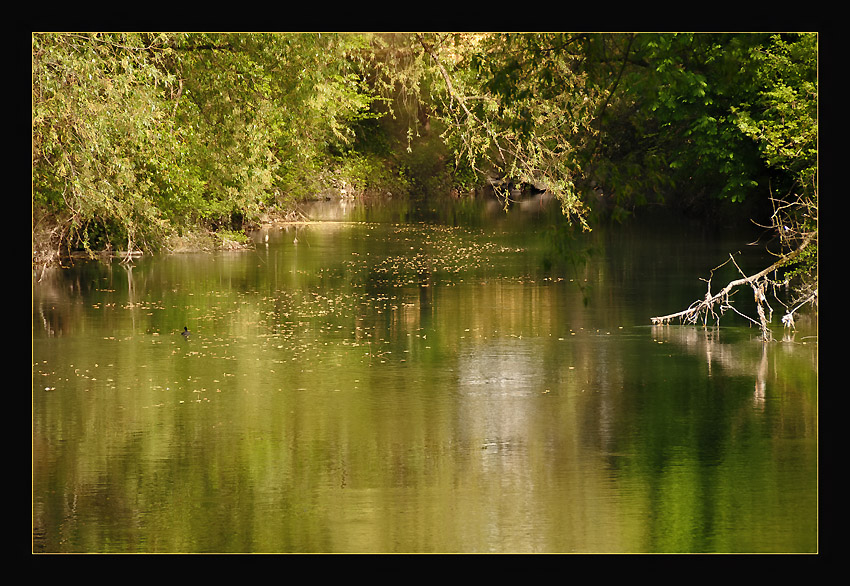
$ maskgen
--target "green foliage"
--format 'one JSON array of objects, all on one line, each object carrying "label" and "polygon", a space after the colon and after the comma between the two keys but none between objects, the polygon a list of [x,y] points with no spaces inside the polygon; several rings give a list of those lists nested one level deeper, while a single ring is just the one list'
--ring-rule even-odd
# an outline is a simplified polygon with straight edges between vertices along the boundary
[{"label": "green foliage", "polygon": [[159,173],[151,158],[174,147],[175,138],[167,129],[167,114],[159,95],[173,83],[173,78],[158,67],[162,39],[154,39],[146,46],[138,35],[68,35],[33,35],[33,184],[34,204],[46,212],[63,215],[68,233],[79,240],[84,247],[113,240],[110,234],[124,242],[148,241],[158,237],[162,228],[162,218],[152,199]]},{"label": "green foliage", "polygon": [[[762,168],[757,151],[739,129],[734,116],[734,108],[753,99],[753,69],[750,64],[749,51],[763,40],[763,35],[669,34],[637,34],[628,45],[619,37],[597,36],[590,40],[592,60],[588,65],[591,82],[604,87],[611,94],[606,111],[600,119],[601,147],[593,154],[593,175],[627,203],[641,204],[640,194],[655,194],[661,200],[667,195],[678,195],[687,199],[706,196],[741,201],[759,185]],[[614,71],[621,71],[622,77],[616,89],[611,88],[610,80]]]},{"label": "green foliage", "polygon": [[443,84],[431,84],[431,98],[435,105],[435,114],[445,125],[444,139],[463,165],[483,173],[494,173],[517,184],[531,185],[552,192],[560,201],[565,213],[586,227],[587,210],[574,182],[582,175],[581,160],[576,154],[586,148],[596,135],[591,123],[600,102],[600,94],[587,84],[581,65],[583,56],[572,36],[559,34],[476,34],[472,35],[436,35],[420,38],[421,44],[442,75]]},{"label": "green foliage", "polygon": [[228,214],[236,210],[248,217],[255,217],[263,207],[289,204],[292,199],[316,193],[322,189],[315,179],[333,163],[335,154],[349,149],[355,135],[350,125],[366,116],[371,100],[356,75],[348,70],[345,53],[358,45],[356,37],[317,35],[189,35],[181,49],[189,99],[179,118],[181,126],[199,129],[205,134],[195,145],[197,152],[195,158],[206,167],[208,177],[206,219],[226,222]]},{"label": "green foliage", "polygon": [[[641,204],[640,194],[672,195],[686,200],[718,198],[738,203],[757,194],[766,200],[769,180],[782,183],[789,180],[812,184],[816,158],[816,71],[817,56],[816,35],[786,35],[799,41],[763,34],[637,34],[627,44],[625,35],[598,35],[589,37],[586,51],[589,82],[610,94],[605,111],[598,121],[601,139],[586,166],[594,177],[627,202]],[[808,169],[808,176],[790,177],[799,169]],[[611,81],[620,70],[623,74],[615,89]]]},{"label": "green foliage", "polygon": [[51,34],[32,35],[33,106],[33,216],[52,219],[64,246],[91,249],[112,245],[156,250],[173,230],[203,226],[212,229],[237,227],[258,217],[264,209],[290,205],[294,197],[316,193],[323,187],[315,182],[355,142],[352,126],[370,115],[371,97],[348,56],[364,46],[357,35]]},{"label": "green foliage", "polygon": [[779,35],[772,36],[769,45],[753,52],[753,60],[757,65],[755,80],[758,92],[751,106],[735,109],[737,126],[743,134],[754,141],[762,158],[770,168],[784,171],[789,175],[786,179],[796,184],[798,189],[810,192],[816,187],[817,159],[817,116],[818,112],[817,67],[817,37],[813,34],[804,34],[788,40]]},{"label": "green foliage", "polygon": [[796,35],[774,35],[766,45],[753,52],[753,61],[758,65],[755,78],[758,91],[753,106],[736,110],[738,127],[757,147],[761,157],[772,173],[773,224],[787,248],[791,249],[807,241],[813,242],[793,262],[786,277],[797,282],[803,297],[808,296],[817,286],[818,152],[817,36],[813,34]]},{"label": "green foliage", "polygon": [[648,202],[751,201],[755,196],[778,203],[774,221],[798,238],[817,233],[817,37],[813,35],[723,34],[76,34],[32,34],[32,148],[33,218],[56,226],[52,232],[64,247],[158,249],[174,231],[241,229],[268,211],[289,209],[296,200],[336,190],[348,193],[393,192],[414,188],[425,194],[478,185],[486,175],[549,191],[559,198],[566,216],[589,228],[592,189],[601,190],[614,218]]}]

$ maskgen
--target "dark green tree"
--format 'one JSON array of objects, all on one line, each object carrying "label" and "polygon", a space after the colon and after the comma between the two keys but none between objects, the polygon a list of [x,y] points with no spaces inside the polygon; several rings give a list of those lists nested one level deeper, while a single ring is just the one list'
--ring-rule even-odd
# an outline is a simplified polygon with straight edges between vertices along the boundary
[{"label": "dark green tree", "polygon": [[[795,312],[806,303],[817,303],[817,230],[818,226],[817,139],[818,84],[817,73],[817,36],[813,34],[731,35],[722,37],[720,46],[732,46],[738,66],[728,65],[716,69],[709,81],[718,80],[717,88],[726,88],[717,94],[725,99],[712,98],[711,105],[722,103],[723,107],[711,117],[690,117],[692,133],[698,140],[693,152],[703,155],[710,154],[715,164],[703,166],[726,183],[717,195],[737,201],[754,196],[769,204],[770,213],[765,225],[775,234],[777,260],[763,270],[730,283],[719,292],[695,303],[686,311],[654,319],[661,323],[673,317],[694,321],[717,315],[730,308],[729,293],[735,287],[743,285],[752,287],[759,315],[757,321],[766,339],[771,337],[768,293],[780,291],[793,284],[797,294],[787,304],[778,294],[773,297],[787,308],[782,318],[784,326],[793,326]],[[683,169],[697,169],[706,160],[686,160]],[[729,79],[740,83],[739,89]]]},{"label": "dark green tree", "polygon": [[651,199],[672,204],[705,208],[718,201],[742,202],[757,189],[764,175],[764,168],[756,147],[739,129],[735,112],[740,105],[753,103],[757,92],[752,51],[766,42],[767,35],[691,34],[636,34],[632,35],[593,35],[587,43],[589,81],[608,92],[606,108],[598,120],[599,140],[588,162],[591,179],[602,185],[616,205],[631,209]]}]

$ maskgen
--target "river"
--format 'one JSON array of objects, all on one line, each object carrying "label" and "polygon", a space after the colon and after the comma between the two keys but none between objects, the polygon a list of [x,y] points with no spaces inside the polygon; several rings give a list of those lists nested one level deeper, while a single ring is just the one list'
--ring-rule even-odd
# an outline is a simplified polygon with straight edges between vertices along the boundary
[{"label": "river", "polygon": [[[321,202],[304,209],[315,222],[258,229],[253,250],[145,257],[130,265],[78,260],[71,268],[51,270],[33,285],[33,552],[356,552],[469,553],[816,552],[818,548],[818,356],[816,319],[800,316],[796,333],[785,332],[774,315],[775,342],[764,344],[745,320],[725,315],[719,327],[651,326],[650,317],[678,311],[705,294],[707,274],[739,250],[741,269],[762,268],[764,260],[750,230],[710,228],[675,218],[651,218],[581,234],[566,228],[552,202],[534,198],[505,211],[488,199],[464,199],[424,205],[404,200]],[[716,290],[736,275],[731,263],[715,275]]]}]

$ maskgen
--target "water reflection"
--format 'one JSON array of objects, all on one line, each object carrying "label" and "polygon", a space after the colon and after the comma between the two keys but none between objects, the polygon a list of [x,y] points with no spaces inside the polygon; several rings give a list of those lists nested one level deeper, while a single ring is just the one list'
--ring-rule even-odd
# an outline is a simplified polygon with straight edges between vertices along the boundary
[{"label": "water reflection", "polygon": [[[691,284],[704,266],[710,235],[675,255],[683,276],[674,283],[658,263],[657,253],[682,237],[674,231],[647,234],[599,233],[578,237],[553,225],[542,201],[506,214],[464,201],[451,209],[422,211],[401,201],[381,209],[354,201],[337,222],[259,230],[254,251],[137,259],[133,266],[86,263],[47,274],[35,285],[33,307],[34,548],[38,551],[811,551],[816,547],[817,345],[798,342],[763,344],[745,327],[710,329],[644,325],[661,297],[673,307],[692,297]],[[188,341],[179,334],[186,324],[193,333]]]},{"label": "water reflection", "polygon": [[[800,335],[795,331],[784,331],[781,343],[762,343],[752,329],[687,326],[652,325],[651,329],[653,338],[659,344],[674,344],[678,351],[684,351],[691,355],[704,357],[708,377],[712,376],[716,367],[721,369],[720,376],[730,376],[750,378],[754,379],[753,405],[761,409],[765,406],[767,387],[786,372],[777,368],[776,361],[791,361],[804,368],[804,372],[812,368],[811,375],[817,377],[817,345],[804,340],[813,337]],[[804,338],[801,342],[796,341],[796,337]]]}]

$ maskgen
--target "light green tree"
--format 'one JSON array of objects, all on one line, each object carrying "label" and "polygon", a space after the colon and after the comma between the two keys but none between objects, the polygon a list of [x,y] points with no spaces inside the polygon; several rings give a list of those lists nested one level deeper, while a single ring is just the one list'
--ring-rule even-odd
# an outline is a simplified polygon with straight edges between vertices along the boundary
[{"label": "light green tree", "polygon": [[333,183],[335,167],[354,141],[353,125],[370,115],[371,97],[350,58],[364,45],[359,35],[153,34],[68,34],[32,34],[32,159],[34,239],[45,240],[43,261],[55,256],[60,248],[158,250],[177,230],[238,229],[268,208],[287,208],[295,198]]}]

